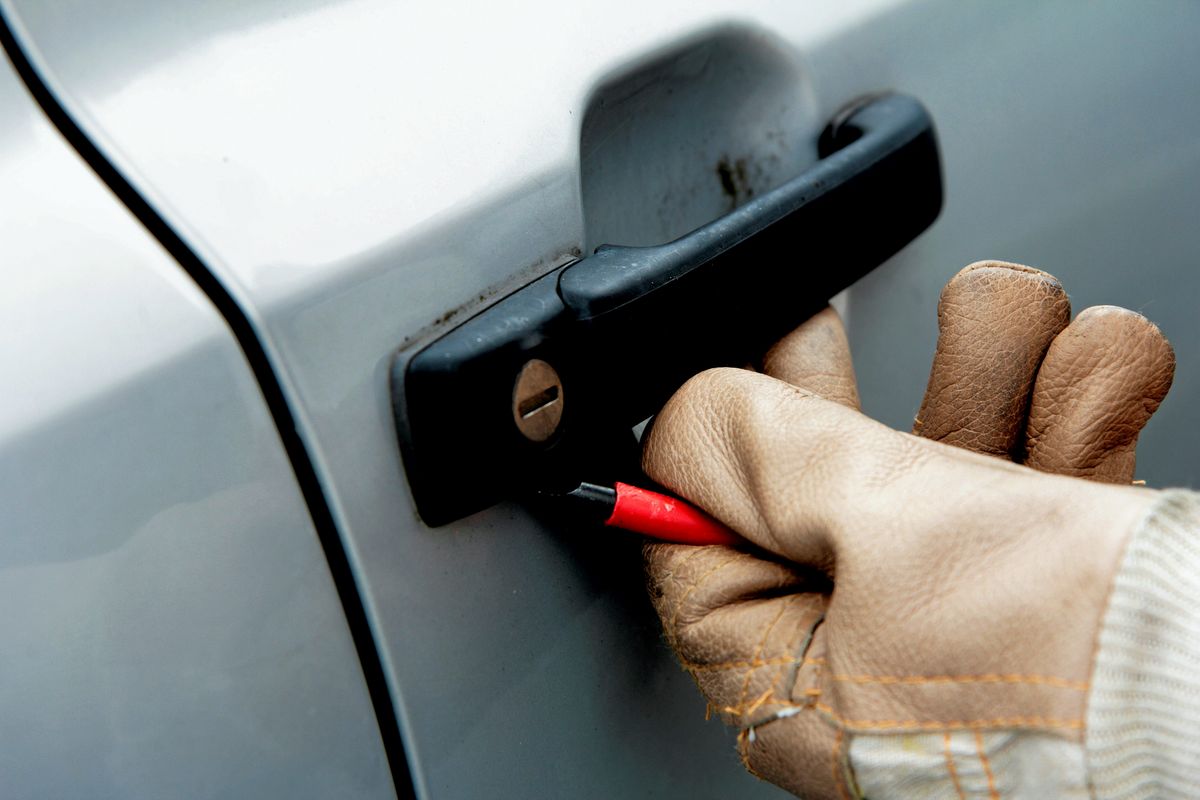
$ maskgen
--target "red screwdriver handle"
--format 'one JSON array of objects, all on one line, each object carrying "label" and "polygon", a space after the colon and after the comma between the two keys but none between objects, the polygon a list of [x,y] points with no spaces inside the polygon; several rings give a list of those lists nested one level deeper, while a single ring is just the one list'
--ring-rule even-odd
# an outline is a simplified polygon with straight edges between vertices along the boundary
[{"label": "red screwdriver handle", "polygon": [[606,521],[606,525],[639,533],[668,542],[697,545],[741,545],[746,541],[729,528],[693,506],[679,499],[618,482],[615,486],[616,499],[612,514]]}]

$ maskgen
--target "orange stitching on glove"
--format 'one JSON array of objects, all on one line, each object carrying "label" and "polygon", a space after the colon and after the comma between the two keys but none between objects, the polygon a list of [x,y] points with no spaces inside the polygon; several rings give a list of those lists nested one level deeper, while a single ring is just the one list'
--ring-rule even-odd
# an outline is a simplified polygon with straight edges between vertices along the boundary
[{"label": "orange stitching on glove", "polygon": [[[1084,726],[1083,720],[1072,720],[1031,716],[958,721],[882,720],[856,720],[843,717],[826,704],[816,703],[815,708],[827,715],[836,722],[852,729],[891,729],[940,730],[970,730],[1000,728],[1025,728],[1081,730]],[[781,703],[795,707],[803,707],[803,704]]]},{"label": "orange stitching on glove", "polygon": [[737,706],[726,706],[718,711],[731,715],[744,716],[752,713],[763,705],[773,700],[775,687],[774,684],[749,704],[741,703]]},{"label": "orange stitching on glove", "polygon": [[[1089,683],[1053,676],[1030,674],[996,674],[917,676],[860,675],[837,674],[830,676],[834,682],[846,682],[859,684],[908,685],[972,683],[1010,683],[1040,685],[1086,692],[1090,687]],[[680,660],[685,668],[705,671],[732,668],[755,668],[765,666],[790,664],[799,661],[804,665],[823,666],[827,661],[822,658],[803,658],[799,656],[781,656],[764,659],[742,660],[708,664]]]},{"label": "orange stitching on glove", "polygon": [[[753,661],[761,660],[761,655],[773,630],[788,609],[793,606],[799,595],[794,595],[780,604],[780,609],[776,616],[766,628],[754,652]],[[753,676],[758,666],[746,668],[738,703],[740,705],[745,704]],[[774,683],[765,695],[770,696],[774,690]]]},{"label": "orange stitching on glove", "polygon": [[1089,689],[1089,683],[1051,676],[1031,674],[999,674],[920,676],[883,676],[835,674],[830,679],[836,682],[846,682],[858,684],[910,685],[977,683],[1004,683],[1042,685],[1085,692]]},{"label": "orange stitching on glove", "polygon": [[[812,708],[813,703],[798,703],[782,698],[773,692],[778,688],[773,685],[770,689],[749,703],[712,709],[718,712],[734,716],[745,716],[765,705],[777,705],[786,708]],[[750,725],[747,727],[754,727],[757,725]]]},{"label": "orange stitching on glove", "polygon": [[[784,708],[801,709],[816,709],[829,718],[831,722],[849,729],[878,730],[908,729],[926,731],[977,730],[1013,728],[1083,730],[1084,720],[1052,718],[1035,716],[1019,717],[1006,717],[972,720],[931,721],[887,719],[869,720],[851,719],[843,716],[826,704],[818,702],[807,702],[799,703],[776,696],[758,697],[752,704],[754,710],[764,705],[777,705]],[[737,715],[748,713],[748,707],[725,707],[722,712]],[[819,695],[819,690],[809,689],[804,694]]]},{"label": "orange stitching on glove", "polygon": [[948,773],[951,779],[959,800],[966,800],[966,796],[962,788],[954,762],[951,747],[951,735],[948,731],[943,733],[945,759]]},{"label": "orange stitching on glove", "polygon": [[777,703],[781,702],[775,693],[782,673],[778,673],[766,691],[765,691],[754,700],[748,703],[742,702],[735,706],[726,706],[715,710],[721,713],[737,716],[745,716],[750,714],[767,703]]},{"label": "orange stitching on glove", "polygon": [[989,760],[986,753],[982,736],[980,732],[976,729],[975,734],[975,740],[979,757],[986,776],[989,794],[989,800],[1000,800],[1000,796],[997,790],[994,777]]}]

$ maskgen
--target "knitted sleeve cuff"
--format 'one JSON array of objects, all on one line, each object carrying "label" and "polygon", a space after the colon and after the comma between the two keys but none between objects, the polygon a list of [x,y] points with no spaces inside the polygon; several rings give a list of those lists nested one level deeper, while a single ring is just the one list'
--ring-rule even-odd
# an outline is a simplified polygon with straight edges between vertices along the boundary
[{"label": "knitted sleeve cuff", "polygon": [[1133,534],[1116,576],[1099,635],[1086,722],[1086,759],[1093,796],[1105,799],[1194,797],[1200,782],[1200,494],[1172,489],[1163,495]]}]

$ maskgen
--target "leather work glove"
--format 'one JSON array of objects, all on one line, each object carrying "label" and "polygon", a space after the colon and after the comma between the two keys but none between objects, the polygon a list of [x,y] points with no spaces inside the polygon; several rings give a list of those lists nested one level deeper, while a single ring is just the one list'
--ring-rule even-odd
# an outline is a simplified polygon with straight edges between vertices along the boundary
[{"label": "leather work glove", "polygon": [[1158,329],[1137,313],[1113,307],[1090,307],[1070,322],[1069,299],[1056,279],[1033,268],[985,261],[963,269],[944,288],[939,305],[939,338],[929,383],[912,435],[891,430],[861,414],[846,337],[836,313],[827,308],[776,345],[762,360],[762,373],[724,368],[701,373],[680,389],[656,418],[644,451],[645,473],[730,525],[756,548],[647,546],[652,597],[671,644],[717,714],[739,730],[738,749],[749,771],[804,797],[1088,797],[1106,777],[1102,741],[1093,741],[1089,703],[1102,623],[1130,537],[1174,495],[1132,486],[1136,439],[1172,383],[1175,355]]}]

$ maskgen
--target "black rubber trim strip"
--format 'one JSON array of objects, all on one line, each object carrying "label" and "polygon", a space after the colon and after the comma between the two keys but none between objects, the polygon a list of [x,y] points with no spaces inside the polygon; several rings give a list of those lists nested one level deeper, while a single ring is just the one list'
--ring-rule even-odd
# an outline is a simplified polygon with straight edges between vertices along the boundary
[{"label": "black rubber trim strip", "polygon": [[53,94],[16,39],[6,13],[0,7],[0,44],[30,93],[51,122],[105,184],[178,263],[224,317],[256,379],[291,464],[328,563],[346,617],[369,692],[398,798],[415,798],[414,786],[384,669],[352,571],[329,506],[283,390],[263,346],[246,314],[229,292],[185,242],[87,136]]}]

